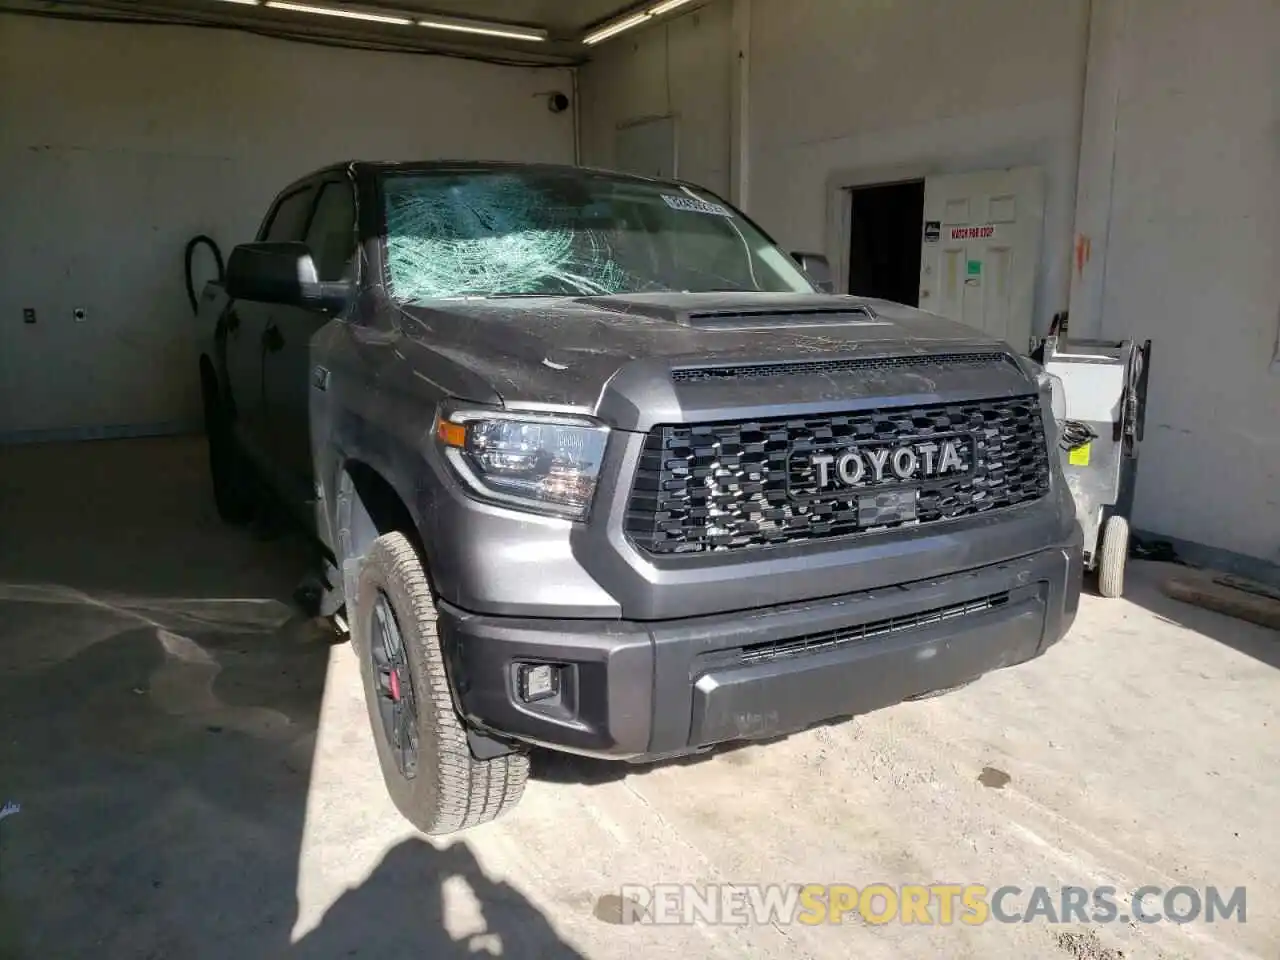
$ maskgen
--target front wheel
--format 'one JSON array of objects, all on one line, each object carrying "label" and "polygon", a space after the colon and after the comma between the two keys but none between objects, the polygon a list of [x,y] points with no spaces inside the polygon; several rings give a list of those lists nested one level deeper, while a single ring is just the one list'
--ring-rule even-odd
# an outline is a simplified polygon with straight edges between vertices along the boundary
[{"label": "front wheel", "polygon": [[488,760],[478,760],[472,755],[465,730],[454,709],[438,635],[436,605],[421,561],[411,542],[401,533],[388,533],[377,539],[361,562],[349,624],[355,651],[360,660],[366,699],[381,769],[389,794],[401,813],[418,829],[430,835],[450,834],[494,819],[518,803],[528,775],[528,757],[520,752]]}]

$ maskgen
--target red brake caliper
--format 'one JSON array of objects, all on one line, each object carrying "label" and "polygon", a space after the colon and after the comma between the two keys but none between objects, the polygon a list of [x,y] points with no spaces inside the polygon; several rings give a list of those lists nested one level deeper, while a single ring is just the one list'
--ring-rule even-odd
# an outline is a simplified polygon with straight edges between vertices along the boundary
[{"label": "red brake caliper", "polygon": [[400,683],[397,669],[392,668],[389,677],[390,691],[391,699],[395,702],[399,702],[401,696]]}]

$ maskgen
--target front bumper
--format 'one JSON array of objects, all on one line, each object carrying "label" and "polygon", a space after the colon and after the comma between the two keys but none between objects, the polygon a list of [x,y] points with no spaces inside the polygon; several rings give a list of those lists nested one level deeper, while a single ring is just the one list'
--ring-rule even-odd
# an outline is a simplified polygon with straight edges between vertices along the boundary
[{"label": "front bumper", "polygon": [[[653,622],[614,620],[553,620],[477,615],[441,603],[441,631],[458,707],[471,725],[492,735],[584,754],[637,761],[692,752],[722,741],[776,737],[831,719],[862,713],[972,680],[987,672],[1037,657],[1067,632],[1077,612],[1081,579],[1081,548],[1078,532],[1069,542],[1014,560],[941,577],[818,600],[717,615]],[[559,691],[553,698],[531,703],[522,700],[516,675],[521,663],[559,663]]]}]

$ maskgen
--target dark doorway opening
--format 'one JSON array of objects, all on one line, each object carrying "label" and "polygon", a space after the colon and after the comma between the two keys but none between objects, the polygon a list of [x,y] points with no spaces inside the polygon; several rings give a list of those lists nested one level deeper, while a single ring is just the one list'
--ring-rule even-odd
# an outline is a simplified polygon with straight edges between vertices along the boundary
[{"label": "dark doorway opening", "polygon": [[924,201],[924,180],[856,188],[851,190],[851,228],[848,285],[848,292],[853,295],[885,299],[918,307]]}]

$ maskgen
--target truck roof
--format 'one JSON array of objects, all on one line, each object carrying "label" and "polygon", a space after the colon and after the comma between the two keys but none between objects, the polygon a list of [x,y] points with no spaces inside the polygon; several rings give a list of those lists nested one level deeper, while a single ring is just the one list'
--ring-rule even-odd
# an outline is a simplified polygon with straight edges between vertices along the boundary
[{"label": "truck roof", "polygon": [[484,171],[523,170],[585,174],[651,183],[684,184],[684,180],[649,177],[637,174],[581,165],[532,162],[485,160],[456,160],[446,159],[411,161],[366,160],[353,159],[327,165],[296,178],[296,183],[325,173],[350,170],[357,174],[364,173],[407,172],[426,172],[443,170]]}]

